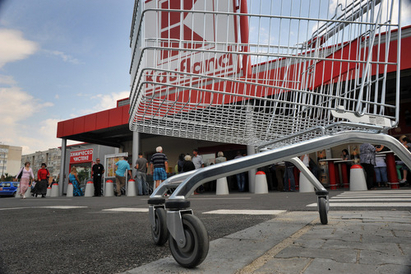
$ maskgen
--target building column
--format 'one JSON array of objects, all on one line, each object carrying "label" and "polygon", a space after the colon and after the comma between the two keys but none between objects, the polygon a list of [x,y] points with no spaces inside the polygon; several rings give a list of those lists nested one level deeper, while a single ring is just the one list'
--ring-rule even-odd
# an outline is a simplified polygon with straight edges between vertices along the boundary
[{"label": "building column", "polygon": [[[249,192],[254,193],[255,191],[255,179],[256,169],[252,169],[248,171],[249,190]],[[252,145],[247,145],[247,155],[251,155],[255,154],[255,147]]]},{"label": "building column", "polygon": [[66,154],[66,150],[67,140],[66,138],[62,138],[61,153],[61,165],[60,169],[59,188],[59,195],[62,196],[63,194],[65,180],[65,176]]},{"label": "building column", "polygon": [[132,161],[133,179],[136,175],[136,170],[134,169],[136,162],[137,161],[140,148],[140,136],[139,132],[135,131],[133,131],[133,135],[132,150]]}]

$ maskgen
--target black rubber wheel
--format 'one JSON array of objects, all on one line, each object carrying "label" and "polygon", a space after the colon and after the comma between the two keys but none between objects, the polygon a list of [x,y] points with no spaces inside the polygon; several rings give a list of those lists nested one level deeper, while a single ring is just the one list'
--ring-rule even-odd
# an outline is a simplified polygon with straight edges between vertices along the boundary
[{"label": "black rubber wheel", "polygon": [[320,220],[323,225],[324,225],[328,224],[327,209],[327,204],[326,198],[322,197],[320,197],[318,201],[319,209]]},{"label": "black rubber wheel", "polygon": [[163,246],[167,241],[169,236],[169,233],[167,228],[166,217],[166,212],[164,208],[159,207],[155,209],[155,225],[152,229],[152,237],[155,244],[159,246]]},{"label": "black rubber wheel", "polygon": [[188,268],[192,268],[202,263],[208,254],[209,246],[208,232],[202,222],[196,216],[189,214],[184,214],[182,217],[184,233],[186,238],[186,243],[184,247],[179,247],[173,237],[170,234],[169,243],[171,252],[174,258],[178,263],[184,267]]}]

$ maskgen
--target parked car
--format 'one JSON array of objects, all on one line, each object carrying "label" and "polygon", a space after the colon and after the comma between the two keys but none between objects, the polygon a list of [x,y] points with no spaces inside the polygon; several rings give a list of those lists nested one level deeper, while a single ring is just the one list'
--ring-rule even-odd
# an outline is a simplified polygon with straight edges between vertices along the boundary
[{"label": "parked car", "polygon": [[17,194],[17,190],[19,186],[19,182],[14,182],[8,181],[6,182],[0,182],[0,196],[16,196]]}]

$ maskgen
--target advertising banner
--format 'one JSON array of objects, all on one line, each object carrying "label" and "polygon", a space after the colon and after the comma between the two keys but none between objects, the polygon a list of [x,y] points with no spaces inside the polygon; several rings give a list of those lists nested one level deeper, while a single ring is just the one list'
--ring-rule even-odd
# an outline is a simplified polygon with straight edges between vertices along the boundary
[{"label": "advertising banner", "polygon": [[93,149],[87,149],[83,150],[75,151],[70,152],[70,164],[79,163],[92,162],[93,158]]}]

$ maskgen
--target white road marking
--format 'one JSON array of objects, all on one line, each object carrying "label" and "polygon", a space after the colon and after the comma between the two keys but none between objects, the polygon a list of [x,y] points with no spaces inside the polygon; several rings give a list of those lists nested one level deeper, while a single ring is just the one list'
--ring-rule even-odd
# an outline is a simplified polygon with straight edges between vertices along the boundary
[{"label": "white road marking", "polygon": [[88,208],[88,206],[35,206],[33,207],[24,207],[6,208],[0,208],[0,210],[9,210],[26,209],[37,209],[41,208],[46,209],[73,209]]},{"label": "white road marking", "polygon": [[101,211],[106,212],[130,212],[141,213],[145,213],[149,211],[149,209],[147,208],[126,208],[122,207],[124,208],[120,208],[104,209]]},{"label": "white road marking", "polygon": [[[388,202],[374,203],[333,203],[331,200],[329,204],[331,208],[332,207],[411,207],[411,203],[392,203]],[[315,203],[307,205],[307,207],[317,207],[317,203]]]},{"label": "white road marking", "polygon": [[374,198],[368,198],[368,197],[364,199],[354,198],[349,198],[339,199],[341,198],[335,199],[331,199],[332,202],[353,202],[364,201],[362,202],[369,201],[374,201],[374,202],[378,201],[382,202],[393,201],[411,201],[411,197],[410,199],[408,195],[408,198],[378,198],[372,197]]},{"label": "white road marking", "polygon": [[202,213],[205,214],[225,214],[229,215],[233,214],[240,215],[276,215],[287,212],[285,211],[287,210],[232,210],[218,209],[220,210],[216,210],[205,212]]},{"label": "white road marking", "polygon": [[35,207],[38,208],[55,209],[75,209],[88,208],[88,206],[38,206],[40,207]]},{"label": "white road marking", "polygon": [[209,197],[210,198],[206,197],[198,197],[198,198],[194,196],[191,196],[190,199],[197,200],[248,200],[252,198],[250,197],[237,197],[239,198],[232,197],[234,198],[224,197],[215,198]]}]

